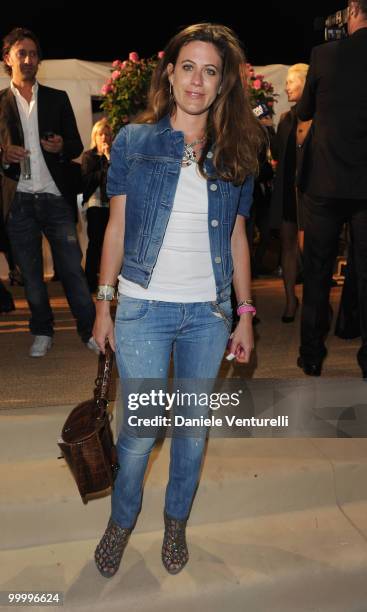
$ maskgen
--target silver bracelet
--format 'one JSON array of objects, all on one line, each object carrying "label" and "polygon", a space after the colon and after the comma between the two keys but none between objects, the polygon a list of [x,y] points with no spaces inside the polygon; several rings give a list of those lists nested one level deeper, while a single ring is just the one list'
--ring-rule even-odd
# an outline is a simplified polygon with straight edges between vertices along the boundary
[{"label": "silver bracelet", "polygon": [[102,300],[105,301],[111,301],[114,299],[115,295],[115,287],[111,285],[99,285],[97,288],[96,299],[100,301]]}]

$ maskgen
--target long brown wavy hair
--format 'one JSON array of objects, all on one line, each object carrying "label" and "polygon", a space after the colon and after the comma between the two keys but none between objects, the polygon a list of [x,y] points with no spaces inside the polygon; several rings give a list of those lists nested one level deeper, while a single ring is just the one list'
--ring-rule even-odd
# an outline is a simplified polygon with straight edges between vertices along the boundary
[{"label": "long brown wavy hair", "polygon": [[163,55],[152,77],[147,108],[134,121],[138,123],[156,123],[165,115],[173,115],[175,111],[175,101],[170,92],[167,67],[170,63],[175,65],[181,48],[192,41],[211,42],[217,49],[222,59],[223,69],[220,92],[209,110],[206,132],[206,144],[198,164],[201,174],[207,177],[203,166],[206,154],[214,143],[213,162],[218,177],[236,184],[241,184],[249,174],[256,174],[258,170],[258,154],[264,143],[264,130],[252,112],[247,93],[242,81],[240,71],[246,60],[236,34],[226,26],[208,23],[200,23],[186,28],[173,37],[167,45]]}]

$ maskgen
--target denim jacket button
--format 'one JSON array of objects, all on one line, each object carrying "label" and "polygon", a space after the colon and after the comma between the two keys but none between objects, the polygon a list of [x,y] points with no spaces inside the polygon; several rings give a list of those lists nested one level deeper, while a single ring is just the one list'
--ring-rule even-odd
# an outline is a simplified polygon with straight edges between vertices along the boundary
[{"label": "denim jacket button", "polygon": [[207,156],[205,156],[209,159],[213,158],[213,153],[212,151],[208,151]]},{"label": "denim jacket button", "polygon": [[221,257],[215,257],[215,261],[214,259],[215,263],[219,264],[220,262],[221,264]]},{"label": "denim jacket button", "polygon": [[215,183],[212,183],[210,186],[210,190],[212,191],[216,191],[218,187],[217,186]]},{"label": "denim jacket button", "polygon": [[217,227],[219,224],[218,220],[214,219],[211,222],[211,226],[213,227]]}]

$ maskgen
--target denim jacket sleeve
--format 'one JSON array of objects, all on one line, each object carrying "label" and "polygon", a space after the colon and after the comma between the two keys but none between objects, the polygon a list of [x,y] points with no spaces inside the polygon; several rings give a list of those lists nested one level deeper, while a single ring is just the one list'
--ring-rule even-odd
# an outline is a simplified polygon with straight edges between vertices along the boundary
[{"label": "denim jacket sleeve", "polygon": [[245,217],[250,217],[250,211],[253,201],[254,176],[248,176],[243,184],[241,188],[240,195],[239,205],[238,207],[237,214],[241,215]]},{"label": "denim jacket sleeve", "polygon": [[108,171],[107,190],[107,194],[109,198],[119,195],[125,195],[126,193],[128,169],[127,154],[128,130],[127,126],[121,129],[114,141],[111,151],[111,163]]}]

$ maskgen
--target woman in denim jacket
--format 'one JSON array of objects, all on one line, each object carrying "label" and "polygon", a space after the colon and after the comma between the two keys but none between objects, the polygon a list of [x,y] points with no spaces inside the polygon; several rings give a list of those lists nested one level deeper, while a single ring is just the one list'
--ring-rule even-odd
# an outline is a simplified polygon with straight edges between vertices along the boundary
[{"label": "woman in denim jacket", "polygon": [[[110,199],[110,216],[103,247],[94,338],[103,352],[107,340],[115,351],[125,400],[124,420],[117,444],[120,466],[113,493],[111,518],[95,553],[97,568],[104,577],[115,575],[140,509],[144,477],[149,456],[156,438],[149,426],[145,435],[132,422],[129,406],[126,392],[133,379],[162,379],[160,387],[164,388],[173,354],[175,381],[197,379],[204,390],[217,375],[230,333],[232,316],[230,295],[232,279],[239,304],[240,319],[232,336],[231,352],[239,362],[248,362],[253,348],[252,317],[254,313],[251,298],[249,254],[244,223],[252,203],[253,175],[257,170],[257,156],[262,140],[262,130],[254,116],[240,78],[239,67],[245,60],[237,38],[231,30],[221,25],[199,24],[184,29],[169,42],[152,79],[148,107],[135,123],[122,128],[113,144],[107,189]],[[192,435],[172,435],[169,480],[166,491],[164,514],[165,528],[161,560],[169,573],[177,574],[188,561],[185,527],[199,478],[206,435],[204,427]],[[109,309],[117,277],[119,298],[114,328]],[[170,416],[165,406],[151,402],[149,416]],[[206,416],[209,408],[195,406],[195,416]],[[184,417],[191,413],[185,406]]]}]

